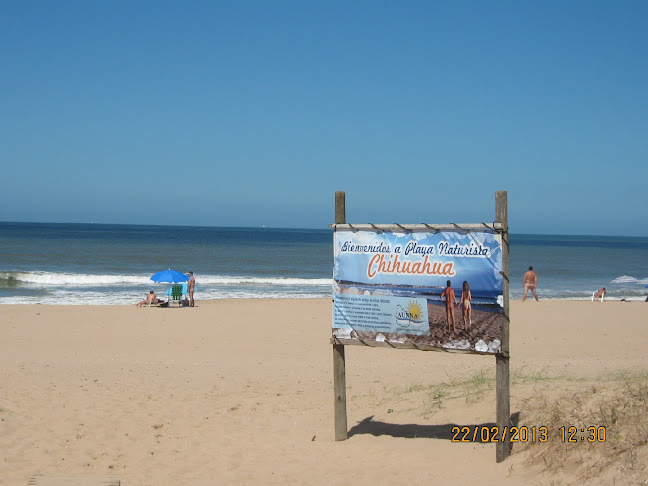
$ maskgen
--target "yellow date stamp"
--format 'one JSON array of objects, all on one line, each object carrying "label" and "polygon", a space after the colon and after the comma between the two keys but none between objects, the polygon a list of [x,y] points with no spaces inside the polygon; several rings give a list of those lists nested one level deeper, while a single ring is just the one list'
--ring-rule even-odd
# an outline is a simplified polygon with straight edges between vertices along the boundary
[{"label": "yellow date stamp", "polygon": [[569,426],[561,426],[556,431],[546,426],[513,426],[500,428],[496,426],[487,426],[454,426],[451,430],[451,442],[495,443],[500,442],[542,443],[552,440],[558,440],[564,443],[571,443],[586,442],[590,443],[606,441],[606,428],[602,426],[589,426],[585,427]]}]

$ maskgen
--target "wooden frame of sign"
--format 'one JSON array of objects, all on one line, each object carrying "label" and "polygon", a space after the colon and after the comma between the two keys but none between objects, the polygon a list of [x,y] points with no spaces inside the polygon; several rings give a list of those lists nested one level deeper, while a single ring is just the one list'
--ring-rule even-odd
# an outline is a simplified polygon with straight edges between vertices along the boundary
[{"label": "wooden frame of sign", "polygon": [[[488,229],[497,231],[502,238],[503,313],[505,318],[503,323],[500,352],[495,355],[496,361],[496,424],[499,430],[509,430],[511,425],[510,413],[509,334],[509,266],[508,257],[509,245],[507,191],[499,191],[495,193],[495,223],[460,224],[381,225],[367,224],[346,224],[345,192],[337,191],[335,195],[335,224],[330,226],[334,229],[381,230],[385,231],[400,230],[424,230],[439,231]],[[426,351],[467,352],[460,350],[450,350],[442,348],[411,343],[396,343],[372,341],[360,341],[356,339],[342,339],[334,337],[330,340],[333,348],[333,368],[335,440],[342,441],[348,439],[346,400],[345,345],[362,345],[376,347],[388,347],[400,349],[416,349]],[[496,445],[496,461],[501,462],[509,456],[511,451],[511,444],[509,440],[500,440]]]}]

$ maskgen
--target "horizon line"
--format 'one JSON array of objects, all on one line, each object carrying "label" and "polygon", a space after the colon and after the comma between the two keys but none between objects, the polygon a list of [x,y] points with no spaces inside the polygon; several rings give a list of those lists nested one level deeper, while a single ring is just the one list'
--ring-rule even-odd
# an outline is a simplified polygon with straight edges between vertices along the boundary
[{"label": "horizon line", "polygon": [[[95,222],[93,220],[90,222],[57,222],[35,221],[0,221],[0,224],[17,224],[40,225],[76,225],[91,226],[95,225],[100,226],[121,226],[166,227],[191,228],[211,228],[234,229],[262,229],[285,230],[308,230],[331,231],[333,230],[327,227],[275,226],[262,225],[260,226],[232,226],[202,225],[174,224],[136,223],[111,223]],[[632,235],[610,234],[562,233],[539,233],[517,232],[511,232],[510,235],[527,236],[542,236],[607,237],[642,238],[648,238],[648,235]],[[458,224],[468,224],[466,223],[455,223]]]}]

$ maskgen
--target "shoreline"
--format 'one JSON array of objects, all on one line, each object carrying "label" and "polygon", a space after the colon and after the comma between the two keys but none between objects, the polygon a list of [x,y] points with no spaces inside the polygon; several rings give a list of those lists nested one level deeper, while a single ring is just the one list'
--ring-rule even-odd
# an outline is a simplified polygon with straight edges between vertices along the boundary
[{"label": "shoreline", "polygon": [[[247,297],[233,298],[229,297],[220,299],[196,299],[196,302],[211,304],[224,301],[228,302],[251,301],[270,301],[274,300],[285,301],[291,300],[300,301],[307,301],[332,300],[332,296],[310,297],[299,297],[289,296],[285,297],[275,296],[270,297]],[[32,302],[28,303],[0,303],[0,307],[7,306],[40,306],[63,307],[125,307],[134,306],[137,302],[135,301],[131,304],[123,304],[125,303],[113,304],[63,303],[61,304]],[[540,302],[536,302],[532,296],[527,298],[527,301],[537,303],[554,302],[587,302],[601,304],[601,302],[592,302],[590,298],[540,298]],[[641,302],[646,303],[646,296],[642,297],[632,297],[626,298],[606,297],[604,304],[609,302],[624,303]],[[511,298],[509,303],[516,302],[523,303],[520,298]]]},{"label": "shoreline", "polygon": [[[199,299],[197,307],[178,312],[128,305],[0,305],[0,486],[23,486],[34,474],[80,476],[117,477],[123,486],[168,484],[209,485],[216,481],[233,484],[378,483],[386,484],[475,481],[488,485],[516,485],[547,480],[526,463],[531,453],[515,446],[512,457],[497,465],[494,444],[452,443],[450,426],[488,424],[495,421],[494,360],[492,356],[346,346],[348,441],[334,441],[331,334],[332,299]],[[618,375],[648,371],[646,315],[648,307],[612,301],[549,301],[511,302],[511,411],[527,421],[534,404],[580,390],[601,389]],[[358,468],[366,460],[378,462],[382,467]],[[565,470],[566,482],[577,480],[577,473]],[[628,484],[619,468],[616,484]]]}]

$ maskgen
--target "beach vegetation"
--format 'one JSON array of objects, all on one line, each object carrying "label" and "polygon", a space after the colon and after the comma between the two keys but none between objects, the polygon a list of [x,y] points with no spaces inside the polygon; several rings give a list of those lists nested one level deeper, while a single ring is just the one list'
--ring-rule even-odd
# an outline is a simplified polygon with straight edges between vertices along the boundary
[{"label": "beach vegetation", "polygon": [[[648,373],[624,371],[600,378],[583,386],[578,390],[556,396],[548,394],[539,394],[527,401],[520,417],[520,425],[544,424],[550,432],[548,442],[516,444],[512,452],[526,454],[528,465],[538,467],[547,472],[560,475],[564,470],[574,473],[584,482],[598,481],[602,484],[648,484],[648,392]],[[561,428],[575,426],[574,442],[570,442],[560,433]],[[597,440],[589,442],[586,437],[591,426],[598,430]]]},{"label": "beach vegetation", "polygon": [[[539,484],[573,484],[574,473],[579,479],[579,484],[648,484],[648,371],[623,370],[594,377],[580,377],[553,373],[547,368],[537,370],[522,366],[510,373],[511,387],[514,392],[511,408],[515,424],[519,429],[532,430],[547,427],[547,442],[527,440],[513,443],[513,454],[522,456],[522,463],[535,478],[550,477],[551,483],[545,483],[540,480]],[[397,387],[383,387],[383,391],[371,396],[377,406],[391,414],[414,414],[421,417],[421,425],[443,409],[452,409],[457,400],[479,407],[484,400],[492,401],[494,414],[496,371],[490,366],[464,375],[447,376],[445,380],[432,384],[415,382]],[[594,437],[593,441],[587,441],[587,436]]]},{"label": "beach vegetation", "polygon": [[[408,403],[409,406],[401,408],[400,411],[418,410],[422,418],[429,418],[442,409],[452,400],[462,400],[468,404],[474,404],[489,396],[494,400],[494,392],[496,382],[495,369],[491,367],[486,367],[467,375],[453,376],[447,376],[446,380],[432,384],[411,383],[405,386],[390,388],[385,388],[385,393],[379,401],[380,405],[401,403],[400,404]],[[545,370],[531,370],[525,367],[510,372],[511,387],[526,385],[541,386],[546,383],[562,382],[560,383],[579,382],[579,379],[561,375],[552,375]]]}]

